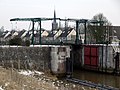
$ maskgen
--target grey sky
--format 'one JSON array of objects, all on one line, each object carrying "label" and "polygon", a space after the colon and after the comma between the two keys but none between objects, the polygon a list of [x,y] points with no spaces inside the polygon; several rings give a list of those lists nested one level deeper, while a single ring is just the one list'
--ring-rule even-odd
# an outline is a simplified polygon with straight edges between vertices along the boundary
[{"label": "grey sky", "polygon": [[[7,29],[11,29],[11,22],[9,20],[12,18],[29,17],[53,17],[53,12],[55,7],[56,11],[57,17],[63,18],[67,17],[68,18],[80,18],[91,19],[95,14],[102,13],[106,16],[109,21],[112,22],[113,25],[120,25],[120,9],[119,11],[120,5],[119,7],[120,1],[118,0],[0,0],[0,27],[3,26]],[[22,25],[21,23],[19,26]]]}]

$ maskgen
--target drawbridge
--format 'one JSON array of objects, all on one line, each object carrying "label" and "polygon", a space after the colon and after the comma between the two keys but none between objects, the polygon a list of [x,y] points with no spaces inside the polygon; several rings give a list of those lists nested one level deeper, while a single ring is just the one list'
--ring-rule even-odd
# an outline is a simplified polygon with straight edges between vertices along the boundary
[{"label": "drawbridge", "polygon": [[[91,23],[94,24],[99,23],[103,23],[103,21],[92,20],[84,19],[73,19],[67,18],[69,19],[54,18],[12,18],[14,19],[10,19],[10,21],[28,21],[32,22],[32,35],[31,44],[34,45],[35,43],[34,44],[35,38],[35,23],[38,23],[39,31],[39,45],[68,45],[75,44],[79,45],[82,44],[82,41],[80,37],[80,33],[79,28],[80,28],[80,24],[83,24],[84,28],[84,44],[86,44],[87,40],[86,42],[87,38],[86,40],[87,36],[87,24]],[[75,24],[75,33],[76,31],[75,39],[73,40],[67,40],[67,36],[65,37],[66,39],[62,41],[60,39],[56,39],[55,41],[54,36],[52,40],[47,40],[49,41],[43,40],[41,35],[42,33],[41,34],[42,30],[42,24],[41,26],[42,21],[53,21],[54,19],[59,20],[61,23],[61,21],[74,22]],[[51,33],[53,33],[53,30],[51,30]]]}]

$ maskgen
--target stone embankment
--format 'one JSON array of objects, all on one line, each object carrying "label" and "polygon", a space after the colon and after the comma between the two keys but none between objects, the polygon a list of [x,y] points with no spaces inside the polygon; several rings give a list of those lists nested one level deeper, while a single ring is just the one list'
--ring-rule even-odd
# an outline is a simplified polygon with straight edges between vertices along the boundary
[{"label": "stone embankment", "polygon": [[10,67],[14,68],[21,69],[41,70],[45,71],[50,69],[50,48],[48,47],[0,47],[0,65],[6,67]]}]

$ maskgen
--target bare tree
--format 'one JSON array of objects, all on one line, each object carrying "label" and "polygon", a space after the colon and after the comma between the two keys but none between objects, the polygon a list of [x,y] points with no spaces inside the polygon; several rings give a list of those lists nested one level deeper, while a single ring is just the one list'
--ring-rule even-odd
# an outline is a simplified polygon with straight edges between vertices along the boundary
[{"label": "bare tree", "polygon": [[95,14],[97,15],[93,16],[92,20],[98,21],[96,22],[95,22],[89,25],[90,35],[91,33],[92,39],[93,42],[98,44],[99,43],[108,43],[109,39],[110,31],[111,31],[109,27],[109,30],[107,27],[111,26],[112,25],[102,13],[98,13],[100,14]]}]

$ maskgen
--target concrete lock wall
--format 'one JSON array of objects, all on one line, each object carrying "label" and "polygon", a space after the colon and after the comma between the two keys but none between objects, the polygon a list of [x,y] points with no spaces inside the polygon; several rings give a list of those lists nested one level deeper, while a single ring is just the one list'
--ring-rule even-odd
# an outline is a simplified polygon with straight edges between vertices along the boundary
[{"label": "concrete lock wall", "polygon": [[11,67],[21,69],[30,69],[43,70],[43,71],[51,69],[50,68],[50,48],[48,47],[0,47],[0,65],[6,67]]}]

